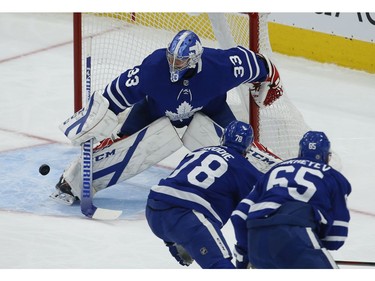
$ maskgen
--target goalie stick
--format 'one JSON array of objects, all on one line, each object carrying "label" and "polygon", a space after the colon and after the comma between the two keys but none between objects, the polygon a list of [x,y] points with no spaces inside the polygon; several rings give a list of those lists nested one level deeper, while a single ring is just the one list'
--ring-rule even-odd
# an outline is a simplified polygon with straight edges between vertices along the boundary
[{"label": "goalie stick", "polygon": [[[100,208],[96,207],[93,203],[93,190],[92,186],[93,178],[93,160],[93,140],[91,139],[82,144],[81,148],[82,174],[82,180],[83,186],[81,192],[81,202],[80,200],[81,211],[84,215],[90,218],[102,220],[113,220],[118,218],[122,214],[122,210],[113,210]],[[85,81],[87,100],[89,102],[91,95],[91,42],[92,38],[89,36],[87,44],[86,71]]]},{"label": "goalie stick", "polygon": [[361,266],[375,266],[375,262],[361,261],[351,261],[337,260],[336,263],[340,265],[344,265]]}]

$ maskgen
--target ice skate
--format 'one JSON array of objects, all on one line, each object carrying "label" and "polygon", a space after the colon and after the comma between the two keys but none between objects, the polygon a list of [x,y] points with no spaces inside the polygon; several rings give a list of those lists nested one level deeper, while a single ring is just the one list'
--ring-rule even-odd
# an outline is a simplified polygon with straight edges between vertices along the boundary
[{"label": "ice skate", "polygon": [[61,176],[58,183],[56,185],[56,190],[49,197],[55,201],[61,204],[70,205],[72,205],[74,202],[79,200],[78,197],[74,196],[69,185],[62,176]]}]

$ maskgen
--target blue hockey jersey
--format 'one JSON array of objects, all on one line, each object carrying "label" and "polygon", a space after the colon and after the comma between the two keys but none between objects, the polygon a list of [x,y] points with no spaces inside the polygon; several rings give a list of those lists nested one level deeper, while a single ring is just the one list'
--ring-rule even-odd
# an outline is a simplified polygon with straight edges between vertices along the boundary
[{"label": "blue hockey jersey", "polygon": [[218,223],[222,226],[228,221],[232,212],[238,204],[250,191],[255,183],[263,174],[256,169],[247,159],[234,149],[223,146],[212,146],[199,149],[186,155],[185,157],[172,173],[167,178],[160,180],[159,184],[152,187],[149,195],[149,199],[154,199],[168,203],[173,206],[179,206],[197,210]]},{"label": "blue hockey jersey", "polygon": [[[336,250],[342,246],[348,234],[348,227],[350,216],[346,203],[347,197],[351,192],[351,186],[347,179],[339,172],[330,166],[322,163],[315,162],[301,158],[295,158],[276,165],[266,173],[264,177],[259,181],[245,199],[241,201],[231,218],[235,231],[238,246],[243,249],[247,249],[247,232],[246,221],[254,219],[265,218],[272,215],[281,206],[285,203],[294,201],[303,202],[311,205],[314,209],[315,225],[317,228],[317,233],[323,244],[328,250]],[[264,220],[264,223],[280,224],[303,225],[304,218],[289,216],[287,218],[283,217],[280,221],[270,220]],[[310,226],[307,220],[305,226]]]},{"label": "blue hockey jersey", "polygon": [[[267,75],[267,70],[263,61],[253,52],[239,46],[226,50],[216,49],[205,47],[202,56],[202,69],[192,76],[173,83],[170,79],[169,66],[166,57],[166,49],[158,49],[144,59],[141,64],[124,72],[110,83],[105,89],[103,94],[110,102],[110,109],[117,114],[145,98],[148,100],[151,117],[155,120],[163,116],[168,116],[174,126],[180,128],[188,124],[196,111],[202,110],[212,102],[225,102],[227,92],[243,83],[257,81],[264,81]],[[210,107],[216,107],[212,103]]]}]

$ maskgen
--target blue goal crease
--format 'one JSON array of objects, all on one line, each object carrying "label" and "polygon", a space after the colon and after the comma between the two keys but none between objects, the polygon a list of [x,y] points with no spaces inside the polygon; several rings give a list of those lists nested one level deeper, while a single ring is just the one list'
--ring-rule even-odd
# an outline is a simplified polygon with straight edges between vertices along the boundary
[{"label": "blue goal crease", "polygon": [[[80,149],[76,147],[60,144],[48,144],[45,145],[6,152],[0,154],[0,196],[0,210],[31,213],[41,215],[75,217],[82,217],[79,203],[68,206],[57,203],[48,197],[55,190],[55,186],[64,170],[74,159],[80,155]],[[94,202],[97,207],[119,209],[123,210],[123,214],[120,219],[127,219],[142,218],[149,190],[152,185],[157,183],[161,178],[167,176],[171,171],[167,168],[154,166],[135,176],[123,182],[110,187],[97,193],[94,198]],[[42,176],[39,172],[39,167],[43,164],[48,164],[51,169],[49,174]]]}]

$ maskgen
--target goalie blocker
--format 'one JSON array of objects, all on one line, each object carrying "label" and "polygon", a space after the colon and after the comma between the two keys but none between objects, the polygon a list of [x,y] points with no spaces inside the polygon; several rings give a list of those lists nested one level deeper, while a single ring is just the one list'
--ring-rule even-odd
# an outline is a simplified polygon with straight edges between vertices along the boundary
[{"label": "goalie blocker", "polygon": [[[155,121],[145,128],[133,135],[115,142],[111,145],[99,150],[93,151],[93,190],[94,194],[99,191],[130,178],[138,174],[169,156],[183,146],[191,151],[206,146],[219,145],[223,129],[204,114],[197,112],[181,139],[167,117],[163,117]],[[50,196],[55,201],[69,205],[73,204],[74,197],[80,198],[82,186],[81,159],[77,158],[64,172],[63,177],[66,182],[72,189],[73,196],[70,197],[63,193],[57,191]],[[281,160],[264,147],[258,143],[253,143],[251,149],[247,155],[247,159],[260,171],[264,173]]]}]

